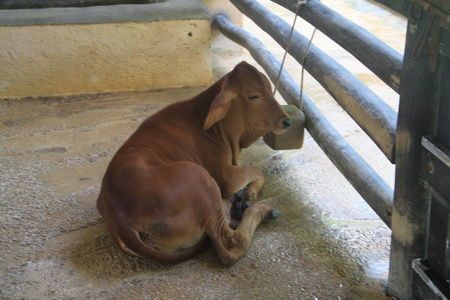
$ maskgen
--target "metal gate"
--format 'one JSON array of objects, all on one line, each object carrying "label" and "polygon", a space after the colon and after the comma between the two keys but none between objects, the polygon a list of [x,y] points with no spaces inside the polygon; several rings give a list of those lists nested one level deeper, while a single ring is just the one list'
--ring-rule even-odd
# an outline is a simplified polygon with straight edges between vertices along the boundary
[{"label": "metal gate", "polygon": [[[394,192],[383,180],[346,142],[321,113],[310,98],[303,94],[303,110],[305,114],[307,130],[335,165],[380,217],[392,229],[391,259],[389,281],[389,293],[401,299],[448,299],[450,292],[450,78],[450,1],[434,0],[375,0],[409,18],[404,57],[364,29],[325,6],[318,0],[301,1],[291,0],[272,0],[300,16],[332,39],[357,58],[390,87],[400,95],[400,105],[398,114],[381,99],[344,68],[315,46],[308,47],[309,40],[296,31],[292,36],[289,52],[327,91],[347,112],[376,144],[389,160],[396,165],[396,179]],[[213,23],[225,36],[249,50],[253,57],[265,70],[272,81],[276,81],[281,64],[256,37],[234,25],[223,15],[216,15]],[[292,27],[254,0],[230,0],[236,7],[276,40],[284,49],[287,45]],[[279,92],[289,104],[298,105],[300,89],[287,72],[283,71],[280,77]]]}]

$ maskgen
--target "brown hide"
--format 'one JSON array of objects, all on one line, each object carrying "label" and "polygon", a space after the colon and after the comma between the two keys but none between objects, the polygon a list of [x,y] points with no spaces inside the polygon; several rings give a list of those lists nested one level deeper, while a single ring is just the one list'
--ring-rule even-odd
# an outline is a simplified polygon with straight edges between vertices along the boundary
[{"label": "brown hide", "polygon": [[253,166],[238,167],[239,153],[269,131],[280,133],[286,130],[290,123],[287,115],[272,96],[270,83],[265,76],[247,63],[243,62],[208,89],[192,99],[170,105],[147,119],[116,153],[105,174],[97,204],[98,209],[104,218],[108,229],[118,246],[126,252],[160,262],[171,262],[185,259],[199,252],[205,245],[206,236],[209,236],[224,263],[231,263],[246,253],[257,225],[272,216],[272,208],[266,205],[254,204],[247,208],[236,230],[230,227],[230,198],[238,191],[248,186],[241,201],[256,201],[256,196],[264,181],[261,171]]}]

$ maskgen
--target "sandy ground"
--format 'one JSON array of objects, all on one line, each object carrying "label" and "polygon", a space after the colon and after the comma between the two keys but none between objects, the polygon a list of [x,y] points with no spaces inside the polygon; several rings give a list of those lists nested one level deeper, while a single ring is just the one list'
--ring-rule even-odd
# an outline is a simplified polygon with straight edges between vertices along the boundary
[{"label": "sandy ground", "polygon": [[[390,231],[340,174],[308,134],[301,150],[273,151],[260,140],[244,152],[240,162],[259,166],[267,179],[259,197],[260,201],[274,206],[283,213],[278,220],[259,226],[247,255],[232,266],[223,266],[212,247],[191,260],[173,265],[160,265],[123,254],[113,243],[95,206],[102,176],[114,152],[148,115],[169,104],[193,96],[205,88],[199,87],[173,90],[37,99],[1,100],[0,108],[0,298],[5,299],[391,299],[384,294],[389,262]],[[306,77],[305,90],[341,133],[389,184],[393,184],[394,168],[356,126],[312,78]],[[404,40],[405,20],[363,1],[322,1],[373,32],[401,53]],[[393,107],[398,106],[398,96],[382,84],[371,73],[318,32],[314,41],[353,72]],[[214,73],[216,78],[228,71],[240,60],[253,61],[247,52],[214,51]],[[246,21],[245,27],[259,36],[280,58],[283,52],[250,22]],[[268,1],[260,1],[277,13],[292,22],[292,14]],[[287,69],[298,78],[300,68],[288,58]],[[301,21],[297,28],[308,37],[312,29]]]}]

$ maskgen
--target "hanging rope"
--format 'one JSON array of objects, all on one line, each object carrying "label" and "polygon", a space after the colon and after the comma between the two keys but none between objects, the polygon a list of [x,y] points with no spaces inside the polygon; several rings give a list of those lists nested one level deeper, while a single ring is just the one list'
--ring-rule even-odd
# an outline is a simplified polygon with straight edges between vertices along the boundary
[{"label": "hanging rope", "polygon": [[304,75],[305,65],[307,56],[313,39],[317,29],[315,27],[312,34],[308,45],[304,56],[301,64],[302,64],[301,80],[300,95],[299,104],[299,108],[302,109],[303,99],[303,91]]},{"label": "hanging rope", "polygon": [[273,94],[275,95],[278,88],[278,86],[282,71],[285,61],[287,54],[289,50],[293,34],[295,27],[296,22],[298,15],[299,10],[301,6],[305,4],[304,1],[298,1],[297,9],[296,10],[294,20],[291,29],[284,55],[282,61],[281,65],[276,82]]},{"label": "hanging rope", "polygon": [[[288,41],[282,61],[278,75],[273,93],[273,95],[275,95],[278,88],[279,82],[285,61],[288,52],[291,44],[292,38],[294,31],[299,11],[302,6],[307,3],[307,0],[302,0],[304,1],[299,0],[298,3],[295,14],[295,16],[288,40]],[[299,108],[302,109],[303,99],[303,92],[304,72],[304,66],[306,62],[306,58],[308,54],[313,39],[316,31],[317,30],[315,27],[306,50],[301,65],[302,63],[301,82],[300,91]]]}]

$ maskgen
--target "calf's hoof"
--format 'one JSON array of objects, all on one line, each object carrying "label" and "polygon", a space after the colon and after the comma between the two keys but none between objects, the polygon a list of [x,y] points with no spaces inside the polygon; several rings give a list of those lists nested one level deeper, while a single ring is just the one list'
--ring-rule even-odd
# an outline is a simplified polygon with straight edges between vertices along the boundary
[{"label": "calf's hoof", "polygon": [[238,201],[245,202],[250,202],[255,203],[256,201],[256,193],[252,192],[248,190],[248,186],[245,187],[237,192],[234,196]]},{"label": "calf's hoof", "polygon": [[247,186],[243,188],[237,192],[236,191],[235,197],[238,199],[244,198],[243,197],[247,189]]},{"label": "calf's hoof", "polygon": [[273,220],[278,218],[282,213],[282,212],[274,208],[272,208],[272,212],[270,216],[269,215],[269,220]]},{"label": "calf's hoof", "polygon": [[274,208],[272,208],[271,212],[267,214],[268,213],[264,213],[263,216],[263,223],[269,222],[269,221],[277,219],[282,213],[282,212]]}]

